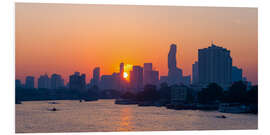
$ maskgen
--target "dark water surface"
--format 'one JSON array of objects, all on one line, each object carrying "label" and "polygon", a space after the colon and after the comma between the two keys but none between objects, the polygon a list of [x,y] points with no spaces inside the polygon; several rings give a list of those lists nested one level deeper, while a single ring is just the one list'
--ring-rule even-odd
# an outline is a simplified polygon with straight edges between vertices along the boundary
[{"label": "dark water surface", "polygon": [[[21,104],[16,104],[16,132],[19,133],[26,132],[30,133],[39,132],[79,132],[124,131],[157,131],[180,130],[205,130],[248,129],[257,129],[258,120],[257,115],[251,114],[236,114],[222,113],[215,111],[184,110],[171,110],[164,107],[139,107],[136,105],[118,105],[114,104],[114,100],[102,100],[90,102],[84,102],[64,100],[60,101],[54,101],[60,104],[48,104],[52,101],[36,101],[24,102]],[[227,119],[215,118],[221,115],[225,115]],[[54,111],[49,111],[54,107],[60,110]]]}]

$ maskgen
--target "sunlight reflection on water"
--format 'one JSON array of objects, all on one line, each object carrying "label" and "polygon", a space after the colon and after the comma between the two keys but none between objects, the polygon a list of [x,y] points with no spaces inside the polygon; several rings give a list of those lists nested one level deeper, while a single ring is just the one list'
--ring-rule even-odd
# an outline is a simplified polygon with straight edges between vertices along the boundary
[{"label": "sunlight reflection on water", "polygon": [[131,108],[122,108],[121,107],[120,114],[121,119],[119,129],[118,127],[117,131],[131,131],[132,128],[131,124],[132,126],[131,121],[132,115]]},{"label": "sunlight reflection on water", "polygon": [[[15,128],[17,133],[29,133],[52,132],[85,132],[132,131],[152,131],[185,130],[201,130],[234,129],[257,129],[257,125],[258,119],[257,115],[249,114],[226,114],[215,111],[184,110],[171,110],[164,107],[139,107],[136,105],[118,105],[114,104],[114,100],[102,100],[91,102],[82,102],[76,101],[62,100],[57,102],[60,104],[48,104],[49,101],[37,101],[25,102],[16,105],[16,124]],[[219,115],[224,115],[228,118],[224,119],[215,118]],[[59,111],[48,111],[54,107]]]}]

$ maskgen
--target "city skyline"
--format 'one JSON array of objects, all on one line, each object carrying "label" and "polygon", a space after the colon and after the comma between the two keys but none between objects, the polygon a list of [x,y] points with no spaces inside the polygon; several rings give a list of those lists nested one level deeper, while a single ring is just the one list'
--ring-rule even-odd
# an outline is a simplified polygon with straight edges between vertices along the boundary
[{"label": "city skyline", "polygon": [[169,71],[167,75],[163,76],[159,76],[159,71],[153,69],[153,63],[143,63],[143,66],[137,65],[131,65],[127,64],[125,65],[122,61],[119,65],[119,70],[110,74],[102,75],[100,73],[100,67],[95,67],[92,72],[93,76],[91,77],[89,82],[86,81],[86,77],[85,73],[81,73],[76,70],[73,75],[69,75],[69,79],[65,81],[68,83],[64,85],[64,79],[63,81],[62,76],[55,73],[50,76],[46,73],[38,78],[36,83],[34,83],[35,77],[31,76],[26,76],[24,85],[20,79],[16,79],[16,87],[34,88],[57,89],[62,88],[81,89],[90,88],[96,86],[100,87],[103,89],[116,89],[120,90],[133,88],[138,90],[143,88],[144,85],[150,84],[158,86],[165,82],[169,85],[179,84],[183,84],[187,86],[194,85],[206,86],[211,83],[216,83],[226,89],[233,83],[240,81],[244,81],[249,88],[253,84],[242,74],[243,72],[242,68],[232,65],[232,60],[231,56],[230,51],[225,48],[216,45],[212,43],[210,47],[198,49],[198,61],[195,61],[192,65],[192,74],[185,76],[182,75],[183,70],[177,67],[177,61],[176,57],[177,51],[177,44],[170,44],[170,49],[168,55],[168,67]]},{"label": "city skyline", "polygon": [[[197,59],[197,49],[208,47],[212,39],[217,44],[230,50],[234,65],[243,69],[243,75],[254,84],[257,84],[258,69],[257,64],[258,64],[257,25],[257,9],[247,8],[212,8],[192,7],[190,11],[187,7],[163,7],[141,6],[127,6],[93,5],[73,5],[51,4],[24,4],[20,3],[16,5],[16,79],[24,80],[25,76],[32,75],[36,78],[45,73],[51,74],[56,73],[60,74],[67,84],[68,76],[76,71],[86,74],[86,82],[88,83],[92,77],[92,70],[96,67],[100,67],[100,74],[103,75],[119,71],[119,63],[123,62],[130,65],[138,65],[143,66],[143,63],[153,63],[153,69],[159,71],[159,76],[167,75],[168,71],[167,66],[167,59],[168,45],[175,42],[178,46],[177,62],[177,66],[183,70],[183,75],[192,75],[192,65]],[[212,10],[219,13],[227,11],[223,18],[216,17],[218,14],[211,13]],[[103,11],[97,13],[103,17],[92,14],[90,11]],[[212,21],[217,26],[210,26],[206,24]],[[119,14],[119,18],[114,16],[110,18],[110,14]],[[74,23],[69,22],[74,17],[76,18]],[[173,16],[165,18],[163,17],[168,14]],[[195,23],[198,18],[201,25]],[[190,16],[183,15],[183,11],[190,15]],[[130,14],[121,13],[127,10]],[[134,12],[138,8],[143,11]],[[72,11],[74,16],[67,14]],[[223,21],[216,20],[216,18],[222,19]],[[104,25],[109,21],[110,25]],[[172,14],[176,12],[181,15]],[[209,17],[203,15],[208,13]],[[64,21],[63,26],[59,24]],[[83,9],[89,12],[82,12]],[[93,22],[100,22],[100,25]],[[106,6],[106,11],[102,10]],[[157,12],[161,15],[156,16]],[[49,33],[47,29],[52,30]],[[224,32],[216,33],[223,30]],[[230,34],[228,29],[230,27]],[[160,21],[160,23],[154,22]],[[114,12],[109,11],[114,10]]]}]

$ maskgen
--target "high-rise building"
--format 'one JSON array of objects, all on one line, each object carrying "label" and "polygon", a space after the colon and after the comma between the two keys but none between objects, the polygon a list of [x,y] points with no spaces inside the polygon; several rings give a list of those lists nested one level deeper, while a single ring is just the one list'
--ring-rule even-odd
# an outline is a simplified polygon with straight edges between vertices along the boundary
[{"label": "high-rise building", "polygon": [[143,85],[151,84],[153,85],[157,85],[157,84],[159,80],[159,72],[157,71],[152,70],[152,63],[144,63],[143,72]]},{"label": "high-rise building", "polygon": [[170,50],[168,56],[168,68],[169,70],[168,75],[168,79],[167,81],[169,85],[178,84],[182,81],[183,78],[182,71],[181,69],[177,67],[176,57],[177,47],[175,44],[173,44],[170,46]]},{"label": "high-rise building", "polygon": [[117,89],[115,87],[116,79],[115,81],[115,76],[113,75],[103,75],[101,76],[100,85],[100,89],[104,90],[109,89]]},{"label": "high-rise building", "polygon": [[121,84],[121,78],[120,73],[115,73],[115,71],[112,75],[114,83],[113,88],[116,90],[121,90],[121,88],[124,89],[123,85],[122,87]]},{"label": "high-rise building", "polygon": [[239,68],[235,66],[232,66],[232,82],[242,81],[243,80],[242,75],[242,69]]},{"label": "high-rise building", "polygon": [[45,75],[41,75],[38,79],[38,88],[41,89],[50,89],[51,88],[50,85],[50,79],[46,73]]},{"label": "high-rise building", "polygon": [[56,74],[52,74],[51,79],[51,88],[53,89],[57,89],[65,87],[64,86],[64,81],[61,76],[61,75]]},{"label": "high-rise building", "polygon": [[133,66],[133,70],[131,71],[130,72],[130,82],[131,88],[135,90],[135,91],[139,91],[143,89],[143,68],[139,66]]},{"label": "high-rise building", "polygon": [[197,84],[199,81],[199,75],[198,62],[197,61],[193,64],[192,65],[192,84]]},{"label": "high-rise building", "polygon": [[86,88],[85,78],[85,74],[80,75],[80,73],[78,72],[76,72],[72,75],[70,75],[69,80],[69,88],[71,89],[82,90]]},{"label": "high-rise building", "polygon": [[120,75],[121,79],[123,79],[124,73],[124,63],[120,63]]},{"label": "high-rise building", "polygon": [[101,68],[97,67],[95,69],[94,67],[93,73],[93,77],[91,81],[91,85],[94,86],[98,86],[100,79],[100,69]]},{"label": "high-rise building", "polygon": [[232,64],[232,59],[230,55],[230,50],[228,50],[225,48],[220,47],[213,44],[210,47],[201,49],[198,50],[198,57],[199,77],[199,83],[203,85],[206,85],[210,83],[216,83],[223,87],[224,88],[231,84]]},{"label": "high-rise building", "polygon": [[152,73],[152,79],[151,84],[156,85],[158,84],[159,80],[159,71],[157,71],[153,70]]},{"label": "high-rise building", "polygon": [[34,77],[32,76],[27,76],[25,80],[25,88],[30,89],[34,89],[35,88],[34,85]]},{"label": "high-rise building", "polygon": [[152,71],[152,63],[144,63],[144,68],[143,66],[144,70],[145,71]]},{"label": "high-rise building", "polygon": [[16,79],[15,82],[15,88],[22,88],[22,85],[21,80]]}]

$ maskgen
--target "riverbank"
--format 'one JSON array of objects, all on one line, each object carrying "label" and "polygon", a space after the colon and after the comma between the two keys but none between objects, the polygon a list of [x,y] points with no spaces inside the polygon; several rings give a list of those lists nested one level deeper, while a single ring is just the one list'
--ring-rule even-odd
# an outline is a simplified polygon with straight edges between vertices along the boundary
[{"label": "riverbank", "polygon": [[[239,106],[235,106],[231,107],[230,106],[229,102],[228,105],[224,107],[225,106],[220,106],[224,103],[217,104],[219,103],[211,104],[205,104],[193,103],[187,104],[189,103],[176,104],[178,105],[167,103],[162,102],[146,101],[139,101],[128,99],[116,99],[115,102],[115,104],[124,105],[131,105],[129,104],[137,105],[141,107],[151,106],[160,107],[166,107],[167,109],[182,110],[207,110],[220,111],[226,113],[252,113],[257,114],[256,106],[252,105],[244,105],[237,103],[231,104],[233,105],[237,104]],[[243,105],[246,108],[244,109],[243,110]]]}]

